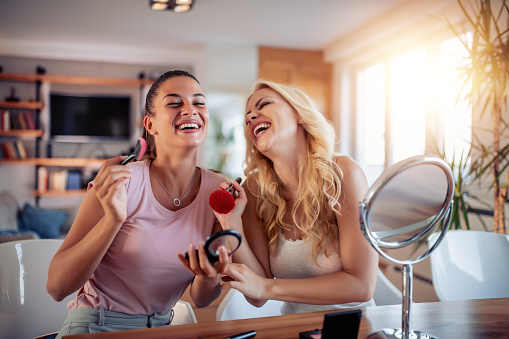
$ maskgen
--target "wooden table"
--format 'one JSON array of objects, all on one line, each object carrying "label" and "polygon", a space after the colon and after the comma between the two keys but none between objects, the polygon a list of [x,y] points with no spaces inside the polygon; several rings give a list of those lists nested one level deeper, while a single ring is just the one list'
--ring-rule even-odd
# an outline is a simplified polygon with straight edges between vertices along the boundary
[{"label": "wooden table", "polygon": [[[492,338],[509,338],[509,298],[491,299],[424,303],[413,303],[411,310],[411,328],[436,336],[442,339],[455,338],[467,339]],[[288,338],[299,339],[299,332],[314,330],[322,327],[324,315],[333,311],[321,312],[229,321],[213,322],[135,330],[104,333],[65,336],[66,339],[135,338],[201,338],[208,339],[225,338],[231,335],[253,330],[257,332],[256,339],[267,338]],[[380,306],[362,308],[363,316],[360,327],[359,338],[365,338],[374,331],[384,328],[401,328],[402,309],[400,305]]]}]

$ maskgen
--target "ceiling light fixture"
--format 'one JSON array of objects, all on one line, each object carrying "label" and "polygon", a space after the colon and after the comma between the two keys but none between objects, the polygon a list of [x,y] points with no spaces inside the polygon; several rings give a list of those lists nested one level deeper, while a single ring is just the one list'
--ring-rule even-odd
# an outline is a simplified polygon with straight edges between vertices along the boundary
[{"label": "ceiling light fixture", "polygon": [[192,7],[194,0],[149,0],[150,7],[154,10],[158,10],[159,11],[164,10],[168,10],[176,12],[181,13],[189,11]]}]

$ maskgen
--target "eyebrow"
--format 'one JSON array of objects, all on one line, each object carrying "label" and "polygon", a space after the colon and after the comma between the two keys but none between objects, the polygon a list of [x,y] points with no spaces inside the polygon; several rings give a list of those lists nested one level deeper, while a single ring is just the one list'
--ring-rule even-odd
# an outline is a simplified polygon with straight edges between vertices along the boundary
[{"label": "eyebrow", "polygon": [[[170,94],[165,95],[163,99],[169,97],[181,98],[182,96],[180,94],[172,93],[168,93]],[[205,95],[200,93],[198,93],[191,95],[194,97],[201,97],[205,98]]]},{"label": "eyebrow", "polygon": [[[255,107],[258,107],[260,103],[263,99],[268,98],[273,99],[273,98],[269,96],[265,96],[261,98],[256,102]],[[245,115],[249,115],[247,114],[251,113],[251,111],[247,111]]]}]

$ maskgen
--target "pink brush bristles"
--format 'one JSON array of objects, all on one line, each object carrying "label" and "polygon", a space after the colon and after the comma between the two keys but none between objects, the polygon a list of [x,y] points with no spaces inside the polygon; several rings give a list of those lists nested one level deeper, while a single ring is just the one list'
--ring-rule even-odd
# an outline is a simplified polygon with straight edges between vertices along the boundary
[{"label": "pink brush bristles", "polygon": [[[146,149],[146,141],[144,138],[140,137],[139,136],[138,140],[140,147],[140,149],[136,157],[136,160],[139,161],[142,159],[145,153]],[[137,145],[138,147],[138,142]],[[136,148],[135,151],[136,153]]]},{"label": "pink brush bristles", "polygon": [[146,140],[141,137],[139,137],[133,153],[131,154],[125,159],[121,162],[121,165],[125,165],[130,162],[134,160],[138,161],[142,159],[144,154],[146,150]]}]

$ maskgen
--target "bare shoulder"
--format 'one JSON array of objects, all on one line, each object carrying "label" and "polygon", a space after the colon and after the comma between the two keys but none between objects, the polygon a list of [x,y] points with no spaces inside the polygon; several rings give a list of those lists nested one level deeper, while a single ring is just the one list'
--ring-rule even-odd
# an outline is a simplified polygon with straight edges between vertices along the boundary
[{"label": "bare shoulder", "polygon": [[348,177],[354,175],[354,176],[359,175],[364,176],[364,173],[362,169],[357,162],[356,162],[351,158],[349,156],[343,155],[339,155],[335,157],[335,159],[336,163],[342,171],[343,177]]}]

